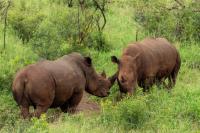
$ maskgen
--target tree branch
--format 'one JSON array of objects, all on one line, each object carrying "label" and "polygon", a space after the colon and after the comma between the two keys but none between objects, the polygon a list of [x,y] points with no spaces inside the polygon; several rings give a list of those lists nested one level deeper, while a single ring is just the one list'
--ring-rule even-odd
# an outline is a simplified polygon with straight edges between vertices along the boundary
[{"label": "tree branch", "polygon": [[102,25],[101,30],[103,30],[105,26],[107,21],[106,18],[105,13],[104,15],[105,8],[104,10],[105,4],[105,0],[103,0],[103,4],[102,8],[96,0],[93,0],[94,3],[97,9],[99,9],[103,17],[104,21],[103,26]]},{"label": "tree branch", "polygon": [[3,39],[4,37],[3,41],[4,39],[4,46],[3,44],[4,48],[3,46],[4,50],[6,46],[6,38],[7,24],[7,18],[8,10],[11,4],[11,0],[9,0],[8,3],[8,4],[3,11],[3,14],[2,12],[4,19],[4,32]]},{"label": "tree branch", "polygon": [[178,6],[182,6],[180,7],[185,8],[185,5],[178,0],[175,0],[176,3],[180,5]]}]

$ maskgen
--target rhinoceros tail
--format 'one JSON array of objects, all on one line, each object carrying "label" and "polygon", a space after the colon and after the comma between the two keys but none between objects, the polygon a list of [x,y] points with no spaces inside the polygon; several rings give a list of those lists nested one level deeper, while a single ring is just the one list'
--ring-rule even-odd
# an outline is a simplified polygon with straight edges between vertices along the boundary
[{"label": "rhinoceros tail", "polygon": [[24,97],[25,85],[27,81],[26,77],[24,76],[26,75],[17,75],[15,79],[14,80],[12,88],[13,96],[18,105],[21,105],[23,97]]},{"label": "rhinoceros tail", "polygon": [[174,71],[177,71],[177,74],[179,70],[181,65],[181,60],[180,55],[177,51],[177,56],[175,69],[177,69]]},{"label": "rhinoceros tail", "polygon": [[177,76],[181,65],[181,59],[179,54],[177,51],[177,54],[176,63],[173,71],[171,76],[172,76],[173,83],[175,86]]}]

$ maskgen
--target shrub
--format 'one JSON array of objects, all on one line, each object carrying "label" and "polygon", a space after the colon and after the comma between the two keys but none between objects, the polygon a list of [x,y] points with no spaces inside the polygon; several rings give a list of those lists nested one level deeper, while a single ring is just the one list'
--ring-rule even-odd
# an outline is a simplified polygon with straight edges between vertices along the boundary
[{"label": "shrub", "polygon": [[36,61],[37,60],[37,56],[34,54],[33,53],[29,47],[25,47],[20,45],[20,41],[12,36],[10,36],[9,41],[9,42],[6,49],[2,51],[0,50],[1,51],[0,56],[0,70],[1,68],[0,75],[0,91],[3,90],[11,90],[11,86],[13,78],[17,70],[18,70],[22,67],[26,65],[30,64]]},{"label": "shrub", "polygon": [[143,124],[144,124],[148,117],[148,112],[147,114],[148,109],[144,99],[138,98],[129,97],[124,99],[116,105],[112,105],[111,102],[108,101],[103,104],[103,113],[102,119],[103,123],[107,123],[107,124],[111,123],[114,125],[119,125],[124,127],[125,128],[129,129],[136,128],[134,129],[141,128]]},{"label": "shrub", "polygon": [[111,47],[109,46],[107,42],[103,33],[101,32],[95,32],[91,33],[88,37],[84,42],[85,44],[86,42],[86,46],[90,48],[94,48],[95,50],[102,51],[109,51]]},{"label": "shrub", "polygon": [[9,21],[8,21],[11,26],[14,30],[19,38],[22,39],[23,43],[27,43],[32,38],[34,34],[37,30],[38,27],[44,18],[45,16],[39,11],[41,10],[39,6],[33,4],[33,2],[32,1],[30,5],[29,3],[22,0],[20,3],[20,5],[15,5],[15,2],[14,5],[18,7],[12,8],[11,7],[11,11],[9,13],[9,18],[8,16]]},{"label": "shrub", "polygon": [[10,126],[14,126],[17,118],[18,119],[19,119],[18,110],[16,107],[15,103],[14,105],[12,94],[10,94],[8,90],[4,90],[2,91],[1,89],[0,94],[1,96],[0,101],[1,105],[0,110],[1,113],[0,118],[0,129],[3,128],[4,128],[9,125]]},{"label": "shrub", "polygon": [[47,20],[48,21],[43,21],[36,32],[35,31],[34,36],[31,40],[30,43],[34,51],[41,57],[47,58],[50,59],[58,57],[64,53],[61,50],[61,46],[64,45],[64,41],[62,37],[60,35],[59,37],[59,32],[60,32],[56,26],[51,22]]},{"label": "shrub", "polygon": [[[74,7],[67,7],[64,1],[59,2],[55,0],[51,0],[49,3],[44,1],[32,1],[34,0],[28,1],[22,0],[19,2],[14,2],[13,6],[9,14],[9,23],[14,30],[18,37],[22,40],[24,44],[27,43],[31,45],[38,55],[50,59],[63,55],[66,50],[62,51],[63,45],[69,45],[66,47],[73,47],[76,45],[87,47],[91,47],[100,50],[108,50],[107,44],[102,32],[102,25],[106,26],[102,22],[102,16],[101,11],[97,10],[97,8],[93,1],[88,1],[84,3],[84,8],[79,5],[76,0]],[[104,12],[105,11],[103,3],[98,6],[102,6]]]},{"label": "shrub", "polygon": [[[23,66],[26,65],[33,63],[36,59],[36,56],[24,55],[22,54],[26,54],[28,53],[26,50],[27,53],[23,53],[22,51],[17,51],[20,52],[21,52],[22,55],[21,56],[17,56],[13,55],[12,56],[11,58],[7,58],[4,56],[8,56],[7,54],[5,55],[1,54],[0,57],[1,63],[3,64],[0,64],[1,68],[0,77],[0,82],[1,82],[0,86],[0,90],[6,89],[10,90],[13,78],[16,71]],[[14,56],[16,57],[13,57]]]},{"label": "shrub", "polygon": [[31,120],[32,124],[33,125],[29,127],[31,128],[27,128],[27,131],[25,132],[31,133],[40,132],[44,133],[48,133],[49,132],[47,118],[46,120],[46,115],[44,114],[42,115],[41,115],[40,119],[36,118],[32,118]]},{"label": "shrub", "polygon": [[175,40],[186,41],[190,41],[194,40],[199,41],[200,35],[199,33],[200,29],[199,20],[200,22],[200,15],[198,10],[200,6],[199,2],[191,1],[187,1],[185,0],[181,2],[173,1],[168,2],[156,0],[152,1],[145,0],[139,1],[135,0],[134,2],[135,14],[134,18],[139,25],[144,29],[146,35],[156,36],[154,37],[162,36],[172,40],[177,39]]},{"label": "shrub", "polygon": [[121,123],[125,125],[125,127],[134,128],[139,128],[144,124],[147,114],[146,115],[147,108],[145,103],[143,102],[145,101],[140,101],[143,99],[133,99],[129,98],[122,101],[124,102],[119,103],[118,111],[118,115],[120,116]]}]

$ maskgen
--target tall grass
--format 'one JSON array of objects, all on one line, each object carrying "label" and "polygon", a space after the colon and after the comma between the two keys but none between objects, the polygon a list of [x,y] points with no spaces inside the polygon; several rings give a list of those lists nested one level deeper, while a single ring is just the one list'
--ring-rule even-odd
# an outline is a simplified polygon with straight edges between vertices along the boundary
[{"label": "tall grass", "polygon": [[0,90],[6,89],[10,89],[10,82],[15,72],[23,66],[26,65],[33,63],[37,58],[37,55],[33,53],[31,49],[29,47],[25,47],[21,45],[21,40],[20,40],[12,35],[11,34],[7,36],[6,42],[6,47],[7,48],[3,49],[3,38],[1,33],[0,38],[0,70],[1,68],[0,75],[0,82],[1,82],[0,86]]}]

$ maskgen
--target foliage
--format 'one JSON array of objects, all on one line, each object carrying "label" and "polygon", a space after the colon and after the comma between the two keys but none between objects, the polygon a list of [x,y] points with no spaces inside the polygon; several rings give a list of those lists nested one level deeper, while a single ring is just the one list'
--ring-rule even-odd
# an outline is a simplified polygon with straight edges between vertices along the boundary
[{"label": "foliage", "polygon": [[[145,99],[139,99],[132,97],[130,98],[126,98],[121,101],[115,105],[113,106],[109,101],[104,103],[103,104],[102,109],[103,107],[103,110],[101,118],[103,123],[108,124],[115,124],[121,126],[122,126],[126,129],[129,129],[136,128],[134,129],[141,128],[147,119],[148,114],[147,113],[147,106],[144,100]],[[117,123],[112,123],[115,122]]]},{"label": "foliage", "polygon": [[192,69],[196,69],[200,70],[200,48],[198,42],[196,45],[194,42],[193,46],[190,45],[192,44],[185,44],[183,42],[182,46],[183,44],[181,51],[182,66],[186,66]]},{"label": "foliage", "polygon": [[33,35],[36,31],[39,25],[42,21],[44,17],[43,13],[38,12],[42,9],[36,5],[28,3],[27,4],[24,0],[20,1],[20,6],[15,5],[15,2],[14,5],[15,8],[12,8],[8,18],[10,24],[20,39],[22,39],[23,43],[25,43],[29,41],[33,36]]},{"label": "foliage", "polygon": [[65,21],[69,18],[68,12],[69,11],[64,8],[60,8],[60,9],[53,7],[52,6],[51,11],[49,8],[49,16],[41,22],[37,29],[34,33],[32,38],[30,41],[31,46],[32,46],[34,51],[40,56],[46,58],[55,58],[65,54],[63,49],[62,51],[63,44],[64,45],[68,46],[67,45],[65,40],[67,36],[70,38],[70,34],[69,32],[74,30],[68,25],[70,24],[69,21]]},{"label": "foliage", "polygon": [[152,1],[148,1],[144,0],[140,1],[135,0],[134,2],[135,14],[134,18],[137,23],[143,28],[147,35],[156,36],[154,37],[162,36],[172,40],[177,39],[175,40],[184,41],[190,41],[194,40],[199,41],[200,35],[199,37],[200,27],[200,11],[198,10],[200,7],[200,3],[197,1],[192,1],[182,0],[184,1],[176,0],[169,0],[168,2],[156,0]]},{"label": "foliage", "polygon": [[[21,46],[21,44],[20,40],[19,40],[14,37],[10,37],[9,40],[8,46],[5,50],[1,49],[0,50],[0,69],[1,67],[0,76],[0,91],[4,89],[9,90],[10,90],[12,82],[13,77],[17,70],[18,70],[22,67],[26,65],[30,64],[36,61],[37,57],[37,55],[32,52],[29,47],[27,47]],[[2,43],[1,39],[0,40]]]},{"label": "foliage", "polygon": [[12,3],[12,1],[11,0],[5,1],[1,0],[3,1],[0,1],[0,20],[3,19],[4,19],[4,27],[3,31],[4,37],[4,50],[6,46],[6,37],[7,33],[6,35],[7,31],[7,22],[8,12],[10,7]]},{"label": "foliage", "polygon": [[31,121],[33,124],[26,132],[29,133],[33,133],[37,132],[48,133],[49,132],[48,128],[48,124],[46,119],[46,115],[43,114],[40,119],[36,118],[32,118]]},{"label": "foliage", "polygon": [[14,105],[12,99],[13,101],[12,96],[8,90],[4,90],[2,91],[1,89],[0,96],[1,94],[0,103],[2,104],[0,108],[1,113],[0,118],[0,129],[5,127],[6,126],[11,127],[9,126],[13,126],[17,123],[14,122],[18,119],[19,119],[18,112],[16,109],[16,106]]},{"label": "foliage", "polygon": [[[61,48],[65,45],[69,46],[82,45],[86,47],[92,47],[99,50],[108,50],[108,48],[102,31],[105,26],[106,21],[102,22],[102,12],[105,12],[105,5],[89,1],[85,1],[84,5],[81,5],[76,2],[76,5],[72,7],[67,7],[64,2],[52,1],[48,2],[44,0],[40,2],[37,2],[33,0],[29,1],[21,0],[19,1],[15,1],[12,8],[9,14],[9,23],[10,25],[18,36],[24,43],[31,45],[36,53],[42,57],[47,58],[54,58],[64,54],[66,50],[62,51]],[[105,15],[103,13],[103,18],[105,19]],[[102,9],[100,11],[97,9]]]},{"label": "foliage", "polygon": [[7,16],[8,9],[11,3],[11,0],[1,0],[0,3],[0,20],[4,18],[5,18],[6,14]]}]

